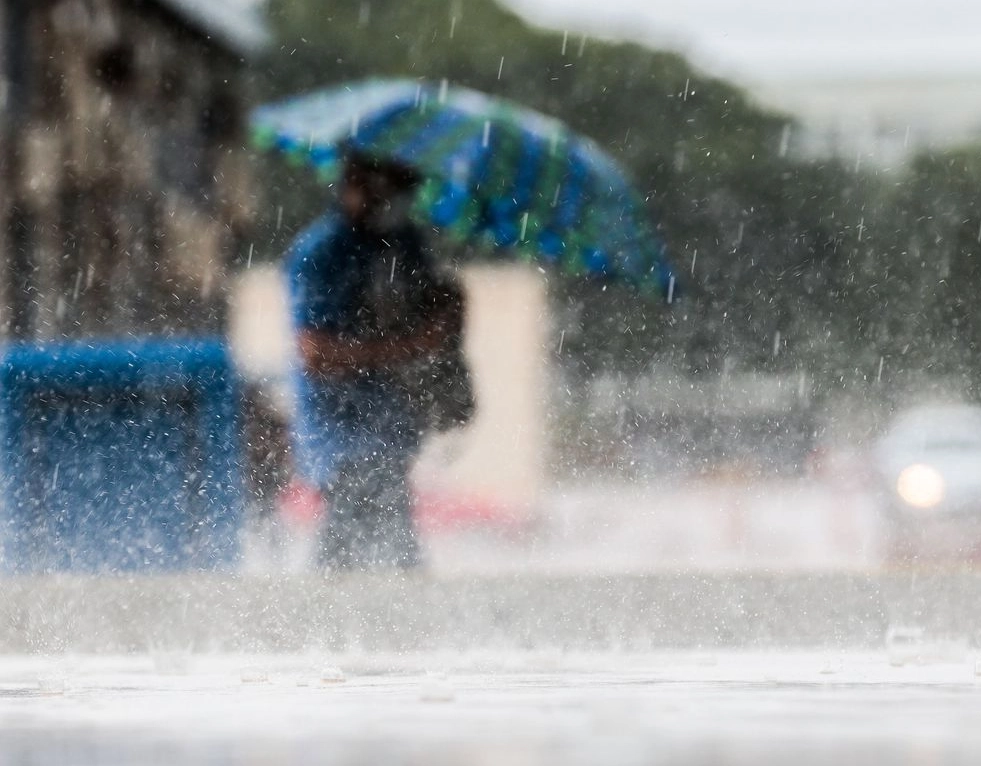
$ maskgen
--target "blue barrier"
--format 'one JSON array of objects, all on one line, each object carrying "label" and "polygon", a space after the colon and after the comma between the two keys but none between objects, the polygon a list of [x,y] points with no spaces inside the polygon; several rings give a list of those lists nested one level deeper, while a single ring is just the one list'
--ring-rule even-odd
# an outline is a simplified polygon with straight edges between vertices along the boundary
[{"label": "blue barrier", "polygon": [[236,382],[225,343],[216,339],[142,339],[131,341],[77,341],[54,344],[12,344],[4,348],[0,362],[0,474],[2,569],[14,572],[63,571],[156,571],[223,568],[236,560],[243,507]]}]

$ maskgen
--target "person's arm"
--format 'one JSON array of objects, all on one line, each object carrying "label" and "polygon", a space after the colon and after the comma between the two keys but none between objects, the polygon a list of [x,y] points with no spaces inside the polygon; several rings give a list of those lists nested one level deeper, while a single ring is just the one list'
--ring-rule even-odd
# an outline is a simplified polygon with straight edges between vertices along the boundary
[{"label": "person's arm", "polygon": [[447,305],[440,308],[417,329],[406,335],[396,335],[375,339],[361,339],[324,330],[302,329],[298,331],[299,350],[305,367],[309,372],[328,377],[344,377],[362,371],[375,371],[393,368],[436,353],[449,342],[452,337],[462,332],[462,311],[459,305]]}]

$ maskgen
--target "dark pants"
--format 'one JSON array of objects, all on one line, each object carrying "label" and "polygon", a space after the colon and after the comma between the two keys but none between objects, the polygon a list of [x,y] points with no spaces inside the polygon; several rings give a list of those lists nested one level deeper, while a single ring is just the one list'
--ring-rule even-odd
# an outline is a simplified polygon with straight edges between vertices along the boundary
[{"label": "dark pants", "polygon": [[320,564],[328,569],[363,569],[375,567],[411,567],[419,564],[419,553],[412,517],[412,503],[408,481],[408,475],[414,450],[382,450],[346,464],[339,470],[336,481],[323,492],[327,502],[326,520],[321,537]]}]

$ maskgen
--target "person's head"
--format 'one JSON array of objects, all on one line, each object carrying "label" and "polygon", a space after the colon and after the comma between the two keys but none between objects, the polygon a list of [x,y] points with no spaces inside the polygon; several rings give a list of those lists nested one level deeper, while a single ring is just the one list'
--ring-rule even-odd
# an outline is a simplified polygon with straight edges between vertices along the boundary
[{"label": "person's head", "polygon": [[345,214],[354,222],[376,231],[387,231],[405,222],[420,178],[412,169],[393,161],[380,160],[360,153],[348,152],[345,156],[340,189],[340,204]]}]

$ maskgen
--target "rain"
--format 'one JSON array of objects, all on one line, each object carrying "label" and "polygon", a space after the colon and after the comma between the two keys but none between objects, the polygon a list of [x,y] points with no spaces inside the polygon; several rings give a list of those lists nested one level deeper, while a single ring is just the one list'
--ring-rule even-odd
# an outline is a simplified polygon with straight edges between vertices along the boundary
[{"label": "rain", "polygon": [[0,3],[0,616],[0,763],[9,764],[693,764],[976,764],[981,756],[981,624],[977,609],[981,546],[981,326],[974,308],[981,278],[981,75],[975,7],[956,0],[800,4],[557,0],[5,0]]}]

